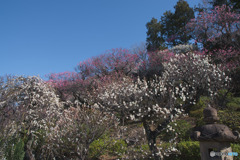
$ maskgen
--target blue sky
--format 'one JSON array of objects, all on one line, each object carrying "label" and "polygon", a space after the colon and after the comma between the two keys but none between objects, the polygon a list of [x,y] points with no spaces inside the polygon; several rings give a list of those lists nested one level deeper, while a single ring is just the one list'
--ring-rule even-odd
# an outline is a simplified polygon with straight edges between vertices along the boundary
[{"label": "blue sky", "polygon": [[[114,48],[130,48],[135,45],[145,42],[146,38],[146,24],[153,17],[159,19],[166,10],[174,10],[174,6],[178,0],[0,0],[0,7],[0,76],[7,74],[31,76],[38,75],[42,77],[49,73],[55,73],[67,71],[73,71],[78,63],[94,56],[102,54],[107,50]],[[201,2],[201,0],[187,0],[191,7]]]}]

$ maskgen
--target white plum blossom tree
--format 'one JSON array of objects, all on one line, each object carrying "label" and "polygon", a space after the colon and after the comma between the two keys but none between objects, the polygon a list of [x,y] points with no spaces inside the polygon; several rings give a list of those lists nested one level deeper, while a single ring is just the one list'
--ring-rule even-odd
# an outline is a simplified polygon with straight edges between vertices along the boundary
[{"label": "white plum blossom tree", "polygon": [[[47,130],[50,126],[54,126],[57,119],[61,114],[62,106],[59,101],[59,99],[52,88],[41,80],[39,77],[25,77],[21,76],[19,77],[9,76],[5,77],[7,78],[2,78],[2,81],[0,91],[0,125],[2,129],[1,132],[1,140],[3,140],[6,147],[8,142],[7,140],[12,137],[23,138],[23,136],[27,136],[27,141],[24,149],[25,151],[25,157],[31,159],[35,158],[32,152],[34,145],[36,146],[38,136],[42,130]],[[42,136],[48,136],[43,134]]]},{"label": "white plum blossom tree", "polygon": [[221,88],[227,87],[231,79],[219,67],[214,64],[210,63],[210,58],[206,55],[196,52],[194,53],[187,53],[186,55],[182,54],[178,54],[171,58],[169,62],[163,64],[165,71],[163,77],[166,77],[169,85],[173,87],[173,97],[180,97],[184,101],[189,101],[190,105],[191,103],[195,104],[196,101],[198,101],[201,95],[206,95],[212,97],[217,94],[217,91]]},{"label": "white plum blossom tree", "polygon": [[84,105],[78,106],[72,104],[72,106],[64,111],[60,119],[56,123],[56,125],[50,133],[48,139],[48,145],[43,155],[47,157],[55,158],[60,159],[78,159],[83,160],[88,158],[89,148],[90,144],[94,141],[99,138],[104,134],[106,130],[115,129],[116,125],[115,117],[109,114],[107,114],[95,109],[92,109]]},{"label": "white plum blossom tree", "polygon": [[[96,94],[91,96],[94,98],[97,107],[112,113],[116,113],[120,116],[120,120],[124,122],[129,121],[141,122],[144,126],[149,146],[155,159],[160,159],[160,154],[156,145],[156,138],[164,128],[180,114],[182,113],[181,106],[184,108],[187,104],[195,103],[198,99],[200,95],[206,94],[213,97],[217,90],[227,85],[230,79],[217,67],[209,62],[208,56],[205,56],[198,53],[187,53],[185,54],[173,55],[168,62],[163,63],[164,69],[162,76],[156,76],[149,81],[145,79],[141,80],[124,76],[117,80],[102,86],[96,90]],[[177,103],[177,100],[181,100],[181,103]],[[150,127],[153,123],[155,127]]]},{"label": "white plum blossom tree", "polygon": [[[145,80],[141,80],[138,78],[136,83],[133,79],[127,77],[123,77],[121,81],[117,81],[98,89],[95,101],[99,102],[95,105],[102,109],[112,113],[117,113],[121,116],[119,118],[123,125],[127,122],[142,122],[144,126],[149,144],[150,149],[153,151],[154,156],[157,156],[158,151],[155,145],[157,136],[164,127],[174,118],[170,115],[176,112],[181,112],[180,110],[170,105],[171,102],[170,93],[164,84],[164,80],[157,78],[149,83]],[[157,125],[157,129],[151,131],[150,125],[158,123],[163,125]]]},{"label": "white plum blossom tree", "polygon": [[[10,147],[16,145],[10,141],[13,139],[23,139],[24,143],[24,159],[30,160],[41,159],[67,158],[78,159],[83,159],[87,158],[89,145],[103,134],[107,130],[113,128],[116,124],[113,116],[88,107],[78,102],[73,103],[71,102],[62,102],[55,93],[55,90],[46,82],[37,77],[22,77],[24,76],[16,77],[6,76],[5,78],[1,77],[0,82],[0,140],[1,148],[5,151]],[[65,110],[66,106],[70,106],[71,107]],[[3,157],[7,157],[4,153]]]}]

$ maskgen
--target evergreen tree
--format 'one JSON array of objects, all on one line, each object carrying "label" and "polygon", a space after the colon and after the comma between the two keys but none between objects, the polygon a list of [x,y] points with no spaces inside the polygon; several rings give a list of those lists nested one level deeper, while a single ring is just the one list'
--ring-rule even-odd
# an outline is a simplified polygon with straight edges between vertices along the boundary
[{"label": "evergreen tree", "polygon": [[165,46],[171,47],[180,44],[184,44],[188,42],[191,38],[191,36],[186,34],[185,29],[186,24],[193,18],[194,18],[194,12],[187,2],[183,0],[179,0],[175,6],[174,5],[175,11],[173,14],[171,11],[166,11],[159,22],[158,21],[158,20],[154,18],[149,22],[146,24],[148,30],[147,33],[147,49],[151,51],[153,50],[164,49],[167,47]]},{"label": "evergreen tree", "polygon": [[148,30],[147,33],[147,49],[148,51],[152,51],[160,49],[162,49],[167,48],[164,45],[164,40],[161,36],[162,29],[163,27],[159,21],[158,23],[158,20],[154,18],[152,18],[151,21],[146,24],[147,30]]}]

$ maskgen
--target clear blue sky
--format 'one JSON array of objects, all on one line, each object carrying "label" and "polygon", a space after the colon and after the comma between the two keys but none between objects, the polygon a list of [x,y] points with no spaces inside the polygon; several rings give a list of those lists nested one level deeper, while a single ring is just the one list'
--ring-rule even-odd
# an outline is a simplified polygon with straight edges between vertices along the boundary
[{"label": "clear blue sky", "polygon": [[[43,78],[47,73],[55,73],[67,71],[74,71],[74,68],[79,62],[98,55],[103,54],[106,50],[114,48],[129,48],[146,40],[146,24],[153,17],[159,19],[166,10],[173,10],[177,0],[0,0],[0,76],[7,74],[22,75],[39,75]],[[187,0],[191,7],[201,2],[201,0]]]}]

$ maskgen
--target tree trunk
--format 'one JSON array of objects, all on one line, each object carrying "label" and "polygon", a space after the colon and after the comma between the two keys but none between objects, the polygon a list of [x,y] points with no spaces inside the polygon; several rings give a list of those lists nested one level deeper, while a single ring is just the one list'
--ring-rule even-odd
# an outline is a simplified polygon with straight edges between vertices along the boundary
[{"label": "tree trunk", "polygon": [[148,125],[146,121],[144,121],[143,124],[146,134],[148,142],[149,147],[152,153],[152,156],[153,154],[155,160],[159,160],[161,159],[158,153],[158,150],[156,144],[157,132],[156,130],[154,131],[151,130],[149,125]]},{"label": "tree trunk", "polygon": [[[155,160],[161,160],[160,154],[158,154],[159,152],[156,145],[156,139],[157,137],[161,132],[171,121],[170,115],[163,123],[159,124],[157,128],[153,131],[151,130],[149,125],[148,124],[146,119],[144,117],[143,122],[143,124],[146,134],[148,142],[149,147]],[[175,115],[175,113],[171,113],[174,115]]]},{"label": "tree trunk", "polygon": [[25,146],[24,145],[25,155],[24,160],[35,160],[34,154],[32,152],[32,148],[31,150],[33,138],[31,134],[30,133],[29,138]]}]

